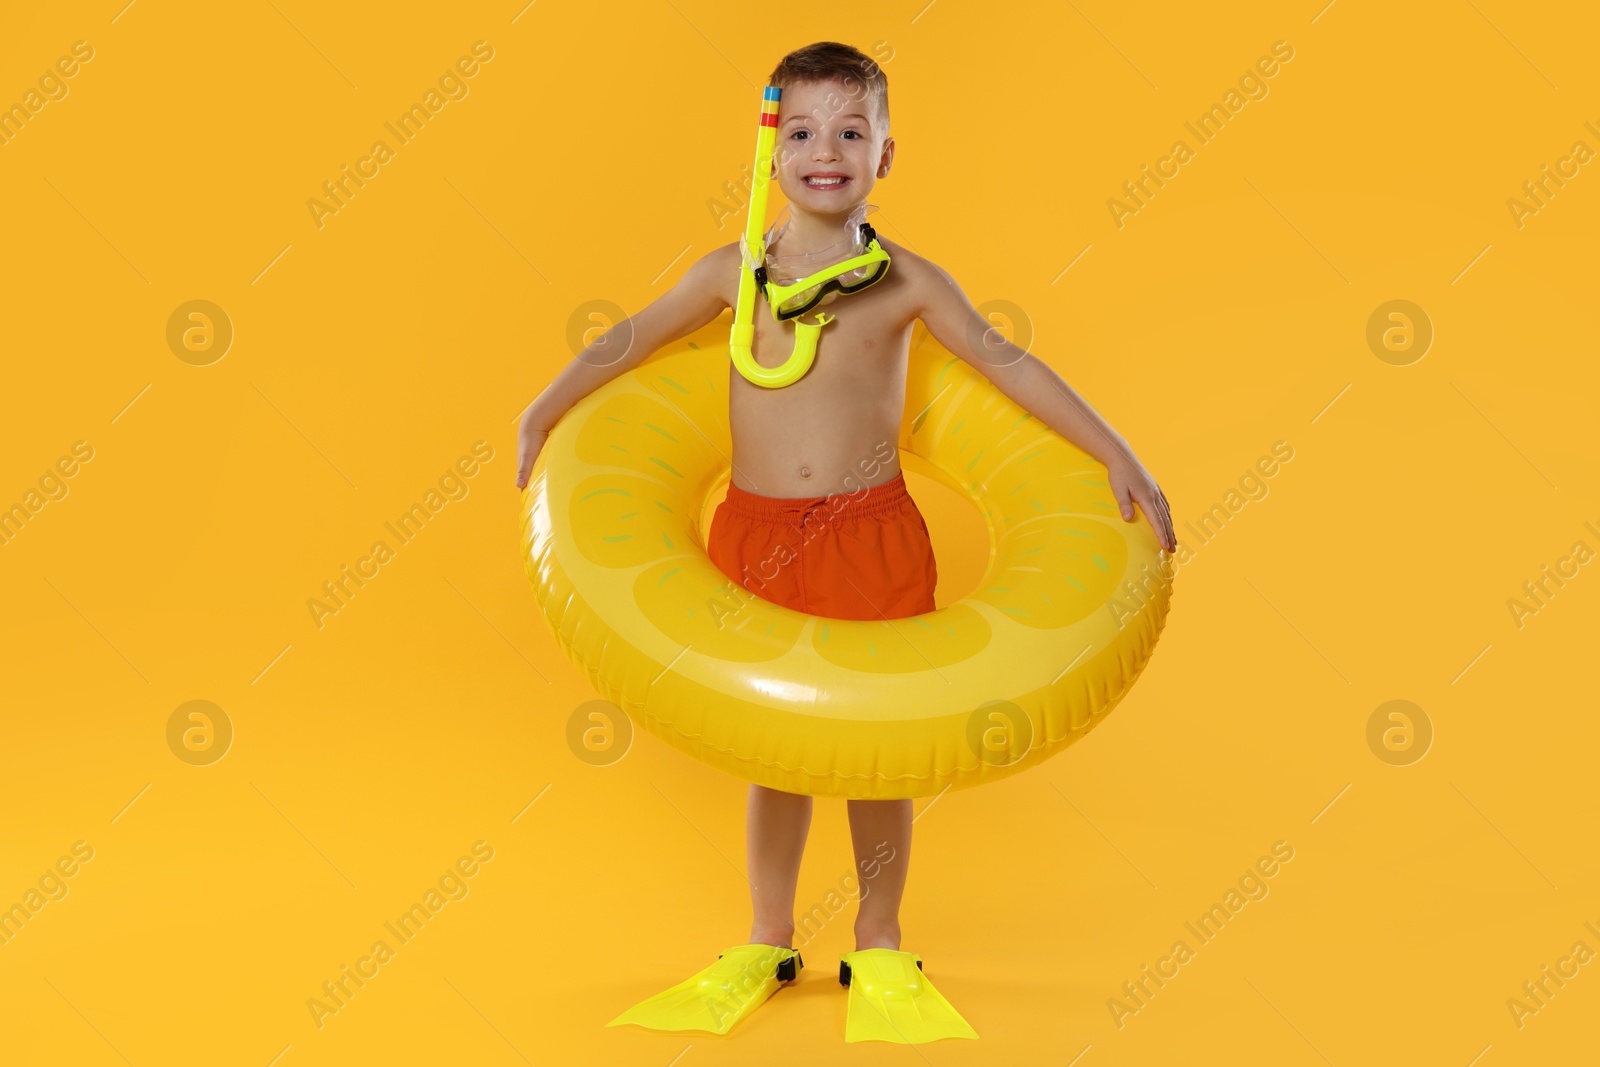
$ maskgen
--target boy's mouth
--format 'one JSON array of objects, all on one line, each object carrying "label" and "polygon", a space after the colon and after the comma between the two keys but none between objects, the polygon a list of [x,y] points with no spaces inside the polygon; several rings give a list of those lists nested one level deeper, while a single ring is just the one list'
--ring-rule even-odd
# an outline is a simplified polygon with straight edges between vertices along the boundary
[{"label": "boy's mouth", "polygon": [[809,188],[825,190],[841,188],[848,184],[850,180],[848,176],[835,172],[819,172],[804,176],[802,180]]}]

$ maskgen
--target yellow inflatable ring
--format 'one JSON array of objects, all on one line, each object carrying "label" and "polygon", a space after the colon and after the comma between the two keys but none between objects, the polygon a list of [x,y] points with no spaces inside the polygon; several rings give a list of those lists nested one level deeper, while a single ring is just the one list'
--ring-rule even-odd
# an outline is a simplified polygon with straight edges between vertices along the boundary
[{"label": "yellow inflatable ring", "polygon": [[1144,517],[1123,521],[1102,465],[1032,417],[931,338],[919,322],[910,358],[905,419],[899,437],[901,467],[926,473],[971,499],[988,521],[991,556],[983,579],[969,596],[924,615],[884,622],[811,617],[761,599],[728,581],[704,551],[711,500],[730,480],[729,349],[708,331],[622,375],[577,403],[549,434],[523,496],[521,547],[538,602],[564,651],[585,671],[594,687],[646,730],[691,756],[749,781],[797,794],[878,799],[918,797],[992,781],[1042,762],[1079,738],[1108,714],[1147,664],[1167,613],[1174,569]]}]

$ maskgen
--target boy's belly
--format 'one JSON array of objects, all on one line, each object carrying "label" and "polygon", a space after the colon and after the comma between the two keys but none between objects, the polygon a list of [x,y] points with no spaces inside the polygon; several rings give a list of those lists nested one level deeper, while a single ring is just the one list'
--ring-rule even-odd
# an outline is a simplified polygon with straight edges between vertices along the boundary
[{"label": "boy's belly", "polygon": [[863,374],[859,365],[848,382],[809,381],[821,369],[819,360],[805,378],[791,386],[771,390],[747,382],[733,369],[730,374],[730,420],[733,448],[733,483],[747,492],[774,498],[795,498],[854,492],[889,481],[900,471],[897,442],[903,414],[905,386],[903,358],[897,372]]},{"label": "boy's belly", "polygon": [[770,498],[806,498],[838,493],[855,493],[891,480],[900,470],[897,442],[899,418],[890,426],[883,426],[877,433],[825,436],[809,440],[791,440],[765,431],[758,435],[734,435],[732,484],[747,492]]}]

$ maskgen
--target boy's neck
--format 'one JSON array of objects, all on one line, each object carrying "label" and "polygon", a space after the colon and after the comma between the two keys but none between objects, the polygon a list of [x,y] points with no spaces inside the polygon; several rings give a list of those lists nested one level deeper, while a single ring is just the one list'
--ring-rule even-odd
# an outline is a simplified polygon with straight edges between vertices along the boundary
[{"label": "boy's neck", "polygon": [[786,257],[817,252],[844,241],[852,241],[856,235],[847,231],[851,217],[862,205],[853,205],[837,213],[816,213],[798,208],[791,202],[789,206],[790,217],[781,235],[776,242],[782,246],[778,253]]}]

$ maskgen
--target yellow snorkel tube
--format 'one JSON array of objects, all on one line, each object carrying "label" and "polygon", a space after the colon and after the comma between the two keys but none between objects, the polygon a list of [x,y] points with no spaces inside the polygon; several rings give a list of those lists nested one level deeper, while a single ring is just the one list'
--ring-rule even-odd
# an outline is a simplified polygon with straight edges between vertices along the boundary
[{"label": "yellow snorkel tube", "polygon": [[[790,356],[780,367],[766,368],[757,363],[753,355],[755,305],[758,298],[756,281],[750,264],[741,263],[739,286],[729,344],[730,354],[736,368],[748,380],[763,387],[776,388],[792,384],[808,371],[814,359],[820,331],[834,316],[819,312],[817,322],[808,324],[795,319],[795,344]],[[781,88],[769,86],[764,89],[753,177],[752,193],[748,209],[745,244],[757,267],[763,264],[766,252],[763,231],[766,217],[769,171],[774,155]]]}]

